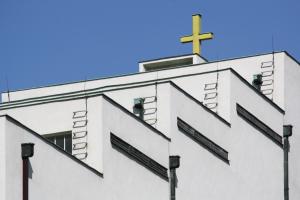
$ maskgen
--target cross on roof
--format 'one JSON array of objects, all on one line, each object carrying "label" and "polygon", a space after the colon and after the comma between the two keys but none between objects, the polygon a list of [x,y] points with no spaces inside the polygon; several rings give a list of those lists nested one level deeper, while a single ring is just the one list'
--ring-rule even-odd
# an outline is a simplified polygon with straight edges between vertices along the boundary
[{"label": "cross on roof", "polygon": [[204,40],[213,39],[213,33],[205,33],[201,34],[201,15],[197,14],[192,16],[193,24],[193,31],[192,35],[188,36],[185,36],[181,37],[180,41],[183,43],[187,43],[192,42],[193,44],[193,53],[196,54],[201,54],[201,41]]}]

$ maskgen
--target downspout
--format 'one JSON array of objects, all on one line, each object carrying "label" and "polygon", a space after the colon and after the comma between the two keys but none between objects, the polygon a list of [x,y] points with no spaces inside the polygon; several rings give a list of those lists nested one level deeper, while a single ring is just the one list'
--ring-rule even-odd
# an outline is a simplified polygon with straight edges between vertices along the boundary
[{"label": "downspout", "polygon": [[291,135],[292,137],[292,125],[284,125],[283,128],[283,135],[284,141],[283,145],[284,157],[284,200],[289,200],[289,171],[288,166],[289,168],[288,158],[288,154],[290,149],[289,138]]},{"label": "downspout", "polygon": [[34,144],[32,143],[23,143],[22,145],[21,143],[22,152],[23,170],[23,200],[28,200],[28,168],[29,158],[33,156],[34,152]]},{"label": "downspout", "polygon": [[176,198],[176,188],[177,184],[176,167],[177,169],[180,165],[180,156],[170,156],[169,159],[170,176],[170,198],[171,200],[175,200]]}]

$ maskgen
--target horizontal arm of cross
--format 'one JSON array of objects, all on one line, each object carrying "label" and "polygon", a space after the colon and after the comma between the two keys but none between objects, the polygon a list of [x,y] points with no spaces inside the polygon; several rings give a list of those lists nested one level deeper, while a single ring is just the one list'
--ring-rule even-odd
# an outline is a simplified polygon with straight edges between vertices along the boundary
[{"label": "horizontal arm of cross", "polygon": [[181,43],[186,43],[194,41],[193,40],[193,36],[184,36],[180,38]]},{"label": "horizontal arm of cross", "polygon": [[213,33],[204,33],[199,35],[198,36],[199,41],[200,40],[204,40],[213,39]]}]

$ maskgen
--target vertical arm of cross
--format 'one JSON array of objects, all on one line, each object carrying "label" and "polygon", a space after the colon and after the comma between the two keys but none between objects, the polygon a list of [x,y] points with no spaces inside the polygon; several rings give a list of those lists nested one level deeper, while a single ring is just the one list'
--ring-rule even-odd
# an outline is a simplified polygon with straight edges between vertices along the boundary
[{"label": "vertical arm of cross", "polygon": [[192,30],[193,28],[193,51],[194,55],[196,53],[200,54],[201,52],[200,40],[198,38],[199,34],[200,36],[201,28],[201,16],[199,15],[193,15],[192,19],[193,25]]},{"label": "vertical arm of cross", "polygon": [[188,36],[181,37],[180,41],[183,43],[187,43],[192,42],[193,44],[193,53],[196,54],[201,54],[201,41],[204,40],[212,39],[213,38],[213,34],[211,33],[207,33],[201,34],[201,15],[193,15],[192,20],[193,20],[192,25],[193,25],[192,30],[192,35]]},{"label": "vertical arm of cross", "polygon": [[199,15],[194,15],[192,16],[193,28],[192,26],[193,30],[193,36],[195,36],[200,35],[201,31],[201,16]]}]

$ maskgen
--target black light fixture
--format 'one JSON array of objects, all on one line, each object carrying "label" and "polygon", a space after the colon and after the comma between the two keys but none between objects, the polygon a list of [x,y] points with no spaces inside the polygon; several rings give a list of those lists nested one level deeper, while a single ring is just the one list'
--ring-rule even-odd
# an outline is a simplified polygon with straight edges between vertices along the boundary
[{"label": "black light fixture", "polygon": [[22,159],[28,159],[28,158],[33,156],[34,154],[34,144],[32,143],[23,143],[21,144],[22,150]]},{"label": "black light fixture", "polygon": [[180,156],[170,156],[169,161],[169,168],[171,169],[175,169],[179,167],[180,165]]},{"label": "black light fixture", "polygon": [[255,74],[254,76],[253,74],[253,79],[252,84],[256,89],[260,91],[261,89],[261,87],[263,83],[262,78],[262,74]]},{"label": "black light fixture", "polygon": [[288,137],[292,136],[292,130],[293,126],[291,125],[284,125],[283,130],[283,135],[284,137]]},{"label": "black light fixture", "polygon": [[28,174],[29,168],[28,170],[29,162],[29,158],[33,156],[34,154],[34,144],[32,143],[22,143],[21,146],[21,154],[23,162],[23,200],[28,200]]},{"label": "black light fixture", "polygon": [[175,191],[177,184],[177,182],[176,169],[179,168],[180,164],[180,156],[176,155],[177,156],[169,156],[169,160],[170,176],[170,200],[175,200],[176,198],[176,191]]},{"label": "black light fixture", "polygon": [[144,103],[145,99],[143,98],[135,98],[134,100],[133,113],[137,115],[142,119],[144,118]]}]

